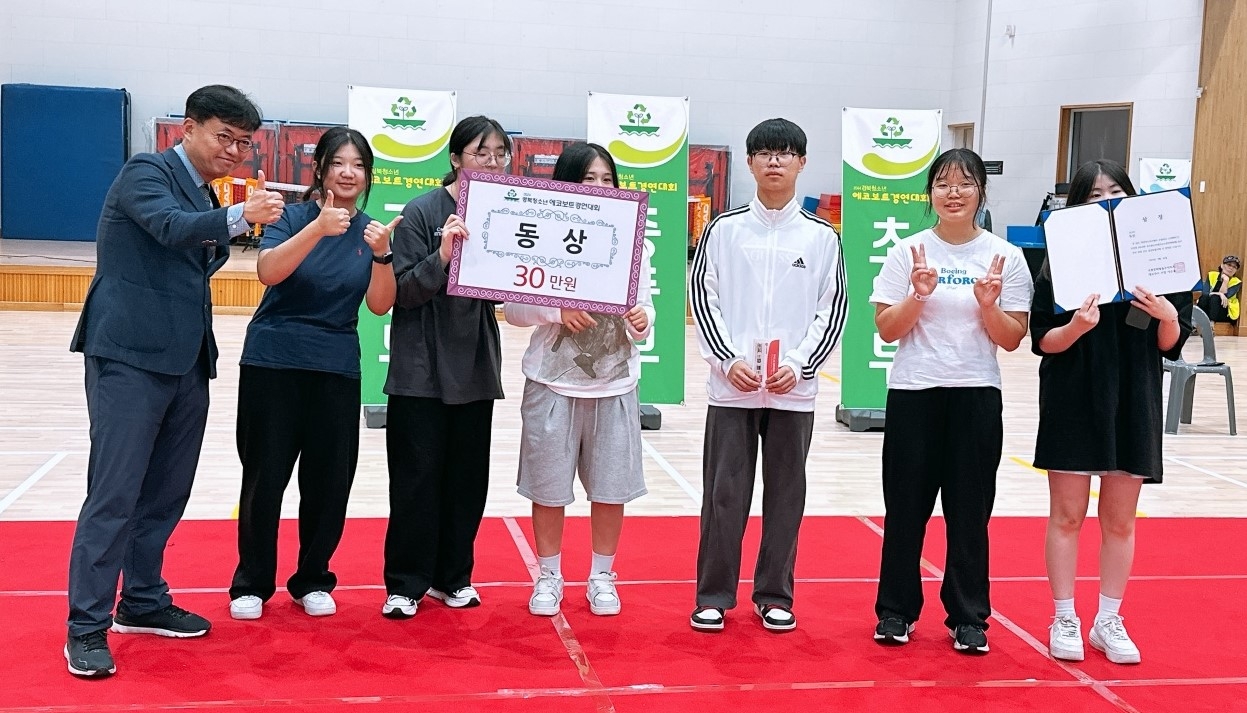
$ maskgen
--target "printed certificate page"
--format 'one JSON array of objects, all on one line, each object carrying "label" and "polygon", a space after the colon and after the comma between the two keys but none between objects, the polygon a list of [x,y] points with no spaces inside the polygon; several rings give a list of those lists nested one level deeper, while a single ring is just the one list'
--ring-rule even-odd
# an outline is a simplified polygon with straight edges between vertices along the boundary
[{"label": "printed certificate page", "polygon": [[1049,265],[1051,270],[1055,304],[1062,311],[1078,309],[1090,294],[1099,293],[1101,304],[1112,302],[1120,289],[1117,274],[1113,245],[1110,213],[1104,204],[1094,203],[1056,210],[1049,214],[1043,224]]},{"label": "printed certificate page", "polygon": [[1129,292],[1140,286],[1156,294],[1190,291],[1200,279],[1200,274],[1194,224],[1190,198],[1183,192],[1175,190],[1146,194],[1120,199],[1113,211],[1117,234],[1117,240],[1123,287]]}]

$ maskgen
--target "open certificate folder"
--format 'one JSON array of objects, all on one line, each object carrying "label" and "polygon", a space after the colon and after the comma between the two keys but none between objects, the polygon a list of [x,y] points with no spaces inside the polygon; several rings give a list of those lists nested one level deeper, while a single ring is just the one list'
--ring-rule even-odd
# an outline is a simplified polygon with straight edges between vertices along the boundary
[{"label": "open certificate folder", "polygon": [[1090,294],[1100,294],[1100,304],[1132,300],[1131,290],[1140,285],[1157,295],[1195,290],[1201,281],[1189,187],[1175,190],[1118,198],[1051,211],[1043,216],[1043,226],[1053,286],[1055,307],[1058,312],[1077,310]]}]

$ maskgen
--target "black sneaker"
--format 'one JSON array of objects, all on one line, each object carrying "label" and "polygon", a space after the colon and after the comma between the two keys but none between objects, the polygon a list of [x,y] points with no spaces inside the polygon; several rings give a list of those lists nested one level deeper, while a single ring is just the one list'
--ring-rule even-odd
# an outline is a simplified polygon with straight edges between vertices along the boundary
[{"label": "black sneaker", "polygon": [[986,654],[989,650],[985,629],[982,625],[968,624],[963,624],[949,630],[950,635],[953,639],[953,648],[958,651],[971,654]]},{"label": "black sneaker", "polygon": [[211,629],[211,624],[205,618],[174,605],[170,605],[163,609],[140,616],[129,616],[120,611],[115,615],[112,631],[119,633],[140,634],[152,634],[160,636],[176,638],[190,638],[205,635]]},{"label": "black sneaker", "polygon": [[885,617],[878,622],[874,634],[874,640],[884,644],[895,644],[899,645],[908,643],[910,634],[914,631],[914,623],[908,623],[897,617]]},{"label": "black sneaker", "polygon": [[724,629],[725,620],[723,608],[700,606],[695,609],[690,618],[690,624],[693,629],[701,631],[720,631]]},{"label": "black sneaker", "polygon": [[763,627],[770,631],[783,632],[795,630],[797,625],[795,617],[789,609],[780,605],[770,604],[766,605],[756,605],[755,611],[762,621]]},{"label": "black sneaker", "polygon": [[107,642],[107,630],[100,630],[77,636],[69,635],[63,652],[68,663],[68,671],[72,674],[85,677],[106,676],[115,673],[116,667]]}]

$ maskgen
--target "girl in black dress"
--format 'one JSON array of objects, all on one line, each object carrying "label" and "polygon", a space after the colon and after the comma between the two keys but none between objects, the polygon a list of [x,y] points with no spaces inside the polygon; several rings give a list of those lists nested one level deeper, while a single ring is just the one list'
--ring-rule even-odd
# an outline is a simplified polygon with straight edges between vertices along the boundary
[{"label": "girl in black dress", "polygon": [[[1101,533],[1099,608],[1088,640],[1114,663],[1139,663],[1140,653],[1125,630],[1119,610],[1133,561],[1136,510],[1142,484],[1162,479],[1162,357],[1177,359],[1191,329],[1191,292],[1157,295],[1133,285],[1133,301],[1100,304],[1100,295],[1090,294],[1077,310],[1055,313],[1050,269],[1046,262],[1037,279],[1031,315],[1032,350],[1043,358],[1040,368],[1040,415],[1034,466],[1048,470],[1050,513],[1046,536],[1046,563],[1056,611],[1050,630],[1050,652],[1054,658],[1076,661],[1083,660],[1082,630],[1073,605],[1079,534],[1088,509],[1091,476],[1099,476],[1098,514]],[[1071,181],[1068,206],[1136,194],[1125,169],[1114,161],[1100,160],[1083,164]],[[1126,321],[1131,310],[1140,310],[1147,324],[1141,329]]]}]

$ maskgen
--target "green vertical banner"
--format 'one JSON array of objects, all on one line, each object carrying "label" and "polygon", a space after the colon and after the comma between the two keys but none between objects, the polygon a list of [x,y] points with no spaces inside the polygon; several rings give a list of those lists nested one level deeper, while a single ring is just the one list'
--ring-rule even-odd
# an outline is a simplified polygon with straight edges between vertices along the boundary
[{"label": "green vertical banner", "polygon": [[[442,178],[450,169],[448,144],[456,119],[456,94],[452,91],[430,91],[350,86],[348,90],[348,125],[364,134],[374,153],[373,179],[365,211],[374,219],[386,224],[400,213],[408,201],[430,190],[441,187]],[[358,330],[361,344],[362,402],[366,407],[387,404],[383,388],[387,375],[390,350],[390,315],[377,317],[361,304]]]},{"label": "green vertical banner", "polygon": [[888,250],[897,241],[932,226],[935,220],[925,193],[926,172],[940,151],[941,120],[940,110],[892,110],[845,108],[843,112],[843,152],[842,240],[851,307],[841,346],[841,401],[836,418],[856,432],[883,426],[888,377],[897,345],[881,341],[874,323],[875,308],[868,300]]},{"label": "green vertical banner", "polygon": [[687,97],[656,97],[590,93],[588,99],[587,140],[606,147],[617,163],[619,187],[649,192],[649,210],[644,241],[650,255],[653,274],[640,276],[650,281],[656,315],[652,336],[638,346],[641,356],[642,372],[639,390],[640,402],[650,404],[668,404],[684,402],[688,196],[688,143],[689,103]]}]

